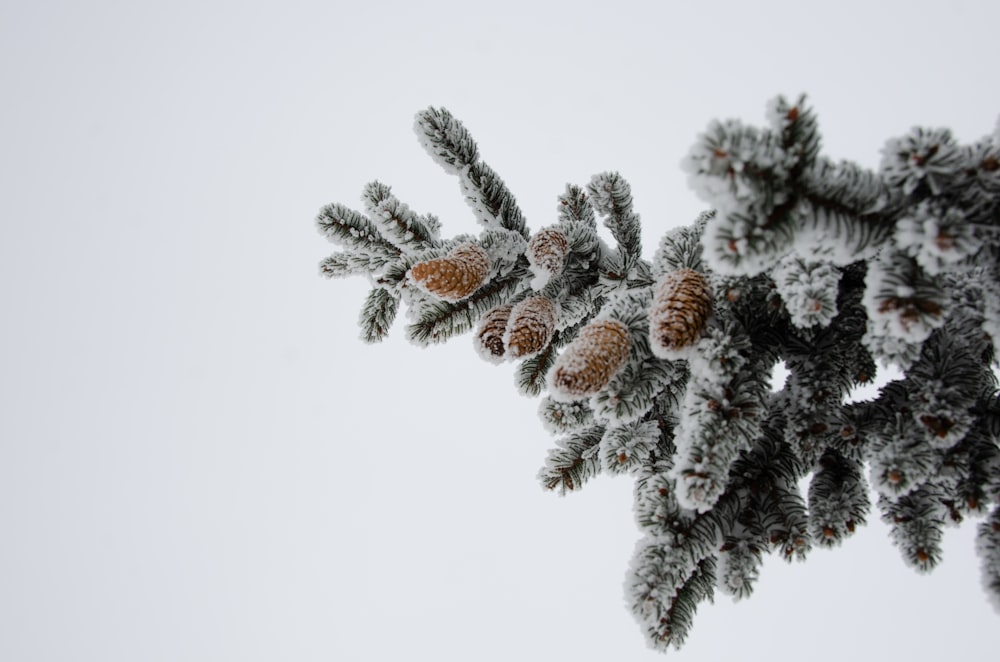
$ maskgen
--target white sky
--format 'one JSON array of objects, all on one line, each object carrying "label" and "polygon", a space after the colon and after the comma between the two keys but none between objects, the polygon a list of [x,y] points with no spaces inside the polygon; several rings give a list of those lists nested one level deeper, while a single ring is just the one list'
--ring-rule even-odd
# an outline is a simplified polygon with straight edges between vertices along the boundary
[{"label": "white sky", "polygon": [[[768,98],[807,92],[820,116],[826,154],[875,166],[884,140],[917,125],[951,127],[963,142],[993,131],[1000,109],[996,69],[1000,6],[995,2],[700,3],[576,2],[318,2],[34,2],[0,4],[0,306],[0,403],[0,660],[259,660],[654,660],[623,602],[622,584],[635,539],[629,479],[602,478],[564,500],[540,490],[534,477],[552,441],[535,416],[536,403],[516,395],[510,366],[496,368],[476,358],[467,337],[421,352],[395,336],[379,347],[361,344],[355,322],[366,288],[362,280],[326,282],[317,276],[317,262],[334,249],[313,230],[318,207],[334,200],[360,207],[361,186],[378,177],[417,210],[439,213],[448,235],[476,230],[454,182],[423,153],[411,131],[413,113],[428,105],[445,105],[470,127],[485,158],[514,190],[533,229],[552,222],[563,185],[614,168],[631,180],[649,255],[664,230],[691,221],[703,205],[687,190],[678,162],[710,119],[733,116],[761,125]],[[915,660],[988,658],[1000,643],[998,623],[981,592],[970,526],[948,532],[944,564],[925,578],[906,568],[876,521],[835,552],[814,551],[808,563],[789,566],[771,558],[750,601],[703,606],[679,660],[886,657]]]}]

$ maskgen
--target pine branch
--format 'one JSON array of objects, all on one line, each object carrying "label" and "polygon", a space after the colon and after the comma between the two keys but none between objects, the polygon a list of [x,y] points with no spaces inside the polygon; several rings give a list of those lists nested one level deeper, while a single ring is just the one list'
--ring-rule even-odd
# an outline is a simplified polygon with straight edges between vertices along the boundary
[{"label": "pine branch", "polygon": [[[440,342],[476,327],[473,346],[488,362],[516,361],[517,390],[529,397],[542,396],[538,412],[546,429],[561,435],[538,476],[544,488],[566,494],[603,471],[635,478],[635,520],[644,534],[634,554],[626,589],[632,610],[655,649],[679,646],[688,635],[696,607],[716,588],[739,599],[752,595],[765,551],[789,560],[804,559],[812,544],[834,547],[866,521],[872,487],[879,495],[879,507],[906,562],[926,572],[940,560],[942,528],[968,517],[987,517],[976,537],[985,588],[1000,609],[1000,419],[995,345],[1000,335],[1000,135],[960,146],[946,129],[916,129],[887,143],[878,172],[823,157],[816,115],[801,96],[793,103],[779,96],[767,108],[768,127],[756,128],[738,121],[712,122],[684,160],[690,183],[714,208],[662,238],[651,263],[641,258],[641,228],[629,185],[618,173],[597,174],[586,188],[571,184],[558,196],[557,221],[531,235],[511,193],[485,162],[470,134],[447,110],[431,108],[417,115],[417,136],[435,161],[457,177],[483,231],[442,240],[436,217],[414,213],[378,181],[364,188],[366,216],[335,203],[322,208],[316,220],[319,232],[344,249],[320,262],[324,277],[365,275],[374,286],[361,311],[362,338],[372,343],[385,337],[401,304],[409,307],[406,334],[419,345]],[[878,360],[905,372],[868,401],[845,402],[854,388],[874,380]],[[782,362],[790,373],[779,393],[768,393],[772,370]],[[597,215],[612,234],[611,248],[597,235]],[[809,474],[808,507],[799,486]]]},{"label": "pine branch", "polygon": [[599,453],[599,445],[605,430],[604,426],[595,425],[586,429],[573,433],[559,441],[559,446],[549,452],[545,465],[537,476],[547,490],[558,489],[561,495],[581,488],[589,479],[597,475],[601,469]]},{"label": "pine branch", "polygon": [[361,312],[360,323],[362,331],[362,338],[365,342],[372,343],[379,342],[385,338],[396,316],[400,299],[381,287],[374,287],[366,299]]},{"label": "pine branch", "polygon": [[469,331],[486,311],[511,299],[521,289],[519,274],[511,274],[507,278],[497,279],[478,289],[475,293],[459,302],[436,301],[427,301],[414,312],[416,320],[407,326],[407,337],[419,345],[427,345],[431,343],[444,342],[453,336]]},{"label": "pine branch", "polygon": [[432,248],[439,244],[438,229],[419,216],[406,205],[393,196],[389,187],[376,181],[366,186],[362,197],[366,204],[366,208],[377,229],[384,238],[400,250],[412,254]]},{"label": "pine branch", "polygon": [[558,216],[561,223],[581,223],[592,229],[596,229],[596,223],[594,210],[586,193],[581,187],[571,184],[567,184],[565,192],[559,196]]},{"label": "pine branch", "polygon": [[319,267],[321,275],[327,278],[338,278],[350,276],[377,273],[394,262],[395,258],[365,251],[335,253],[321,261]]},{"label": "pine branch", "polygon": [[941,544],[944,521],[942,509],[932,493],[922,488],[896,499],[883,496],[879,500],[879,505],[883,513],[882,518],[891,528],[891,538],[906,562],[920,572],[930,572],[942,558]]},{"label": "pine branch", "polygon": [[390,257],[396,257],[400,255],[401,251],[382,237],[378,230],[377,226],[364,216],[342,205],[332,204],[323,207],[316,219],[318,230],[330,241],[350,249],[371,251]]},{"label": "pine branch", "polygon": [[716,560],[713,555],[690,563],[679,559],[655,539],[646,539],[639,542],[633,558],[627,589],[631,599],[633,613],[642,625],[651,646],[664,652],[671,644],[676,648],[681,646],[691,627],[698,604],[706,599],[711,600],[714,595]]},{"label": "pine branch", "polygon": [[555,346],[558,341],[558,337],[554,337],[551,342],[547,344],[544,350],[521,363],[517,371],[516,380],[518,390],[524,395],[531,397],[541,394],[545,388],[545,381],[549,371],[554,364],[557,356],[557,352]]},{"label": "pine branch", "polygon": [[857,527],[864,524],[870,505],[860,466],[835,451],[828,450],[819,461],[819,468],[810,483],[808,496],[809,504],[809,528],[813,541],[827,547],[838,545],[844,538],[853,534]]},{"label": "pine branch", "polygon": [[481,223],[488,227],[494,226],[514,231],[527,238],[527,231],[524,220],[513,196],[493,170],[479,160],[478,148],[465,127],[445,109],[430,108],[417,115],[415,128],[421,143],[432,157],[447,171],[459,176],[468,202]]},{"label": "pine branch", "polygon": [[977,533],[976,546],[981,559],[981,566],[982,584],[992,605],[996,611],[1000,614],[1000,506],[996,506],[993,510],[988,520],[979,525]]},{"label": "pine branch", "polygon": [[622,250],[625,264],[630,265],[638,262],[641,255],[640,223],[639,217],[632,209],[633,202],[629,185],[618,173],[605,173],[594,177],[588,187],[591,202],[598,213],[606,217],[605,223]]}]

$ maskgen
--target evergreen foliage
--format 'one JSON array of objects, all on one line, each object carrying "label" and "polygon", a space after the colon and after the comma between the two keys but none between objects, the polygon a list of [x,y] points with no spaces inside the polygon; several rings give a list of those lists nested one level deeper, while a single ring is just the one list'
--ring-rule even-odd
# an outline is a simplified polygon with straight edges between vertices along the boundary
[{"label": "evergreen foliage", "polygon": [[[543,425],[558,437],[538,476],[544,488],[564,493],[579,489],[599,472],[634,476],[636,520],[642,532],[625,584],[632,610],[653,647],[679,646],[689,632],[697,605],[717,589],[738,599],[751,594],[764,553],[802,560],[813,546],[837,546],[869,518],[872,492],[904,560],[920,571],[930,571],[941,558],[942,529],[969,516],[982,517],[977,540],[985,589],[1000,611],[1000,405],[994,369],[1000,318],[1000,133],[960,146],[946,129],[916,129],[887,143],[877,173],[822,157],[816,115],[803,101],[778,98],[767,107],[768,127],[755,128],[736,121],[712,122],[683,162],[692,186],[714,209],[662,238],[651,261],[642,258],[641,225],[623,176],[606,172],[559,195],[557,222],[531,234],[511,193],[481,158],[469,132],[447,110],[431,108],[417,115],[416,133],[431,156],[458,179],[483,233],[442,240],[437,218],[416,214],[377,181],[363,191],[366,215],[332,203],[317,216],[319,231],[343,250],[320,263],[325,277],[366,274],[374,286],[361,311],[362,338],[369,343],[384,339],[401,303],[407,307],[407,336],[421,346],[473,330],[477,352],[489,361],[519,361],[517,384],[523,394],[540,397]],[[897,366],[904,374],[868,402],[848,402],[849,391],[874,379],[877,364]],[[769,376],[780,362],[790,371],[783,388],[772,393]],[[613,246],[597,235],[598,218],[610,230]]]}]

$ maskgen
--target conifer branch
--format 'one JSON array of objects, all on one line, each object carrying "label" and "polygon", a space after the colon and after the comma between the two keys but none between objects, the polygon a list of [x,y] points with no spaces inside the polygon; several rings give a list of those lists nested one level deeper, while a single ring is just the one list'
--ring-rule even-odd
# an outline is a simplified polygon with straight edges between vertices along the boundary
[{"label": "conifer branch", "polygon": [[[940,561],[943,526],[982,516],[977,537],[984,587],[1000,611],[1000,401],[995,373],[1000,315],[1000,134],[963,146],[945,129],[916,129],[887,143],[877,171],[823,157],[817,118],[802,96],[793,102],[780,97],[767,106],[767,127],[757,128],[738,121],[712,122],[684,160],[690,184],[714,208],[661,238],[651,262],[641,258],[641,228],[629,185],[619,173],[600,173],[585,187],[569,184],[558,197],[556,221],[531,233],[509,189],[481,157],[469,132],[447,110],[431,108],[416,116],[417,137],[434,160],[457,177],[483,231],[443,240],[436,217],[416,214],[375,181],[362,194],[367,216],[335,203],[322,208],[315,222],[321,233],[343,249],[319,263],[323,277],[367,276],[373,285],[360,313],[363,340],[384,339],[401,305],[408,307],[407,336],[420,346],[447,340],[475,327],[474,348],[487,362],[516,361],[516,387],[527,397],[541,396],[539,417],[558,438],[537,478],[547,490],[574,491],[601,472],[635,478],[635,520],[642,532],[626,583],[627,598],[652,647],[662,650],[685,641],[697,605],[718,589],[739,599],[752,595],[764,553],[803,560],[813,545],[833,547],[866,522],[871,488],[905,562],[927,572]],[[875,379],[877,361],[904,371],[869,401],[847,402],[853,388]],[[772,369],[783,364],[789,375],[769,393]],[[597,215],[613,235],[611,248],[597,235]],[[798,487],[810,473],[807,499]]]},{"label": "conifer branch", "polygon": [[538,476],[544,487],[549,490],[558,490],[562,495],[578,489],[591,478],[597,475],[601,469],[599,446],[605,430],[604,426],[595,425],[583,430],[573,433],[559,441],[557,448],[550,451],[545,464]]}]

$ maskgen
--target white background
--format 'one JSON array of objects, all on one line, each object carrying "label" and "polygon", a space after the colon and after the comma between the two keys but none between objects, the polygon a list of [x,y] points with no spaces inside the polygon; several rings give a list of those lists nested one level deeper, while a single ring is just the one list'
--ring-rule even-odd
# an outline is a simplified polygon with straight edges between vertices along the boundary
[{"label": "white background", "polygon": [[[405,343],[400,325],[382,346],[360,343],[355,319],[367,289],[362,279],[328,282],[317,276],[317,262],[334,249],[314,231],[318,207],[334,200],[359,207],[362,185],[378,177],[416,210],[440,214],[447,235],[476,231],[455,183],[422,152],[412,132],[413,113],[429,105],[447,106],[473,131],[484,157],[514,190],[533,230],[555,221],[556,197],[568,182],[585,184],[593,173],[617,169],[631,181],[649,255],[666,229],[690,222],[703,206],[687,189],[678,162],[711,118],[736,117],[761,125],[768,98],[806,92],[819,114],[827,155],[877,166],[881,144],[915,125],[951,127],[961,142],[992,132],[1000,110],[996,65],[1000,7],[995,2],[681,3],[623,2],[202,2],[5,2],[0,9],[0,340],[0,660],[655,660],[623,602],[622,581],[638,532],[631,518],[631,481],[602,477],[564,500],[540,490],[534,476],[552,442],[535,416],[537,403],[515,394],[511,366],[494,367],[476,358],[468,338],[421,351]],[[970,523],[947,534],[944,562],[931,576],[919,576],[903,564],[877,520],[835,552],[816,550],[804,565],[768,559],[752,599],[703,606],[679,660],[842,660],[853,654],[915,660],[988,659],[1000,643],[998,621],[981,592]]]}]

